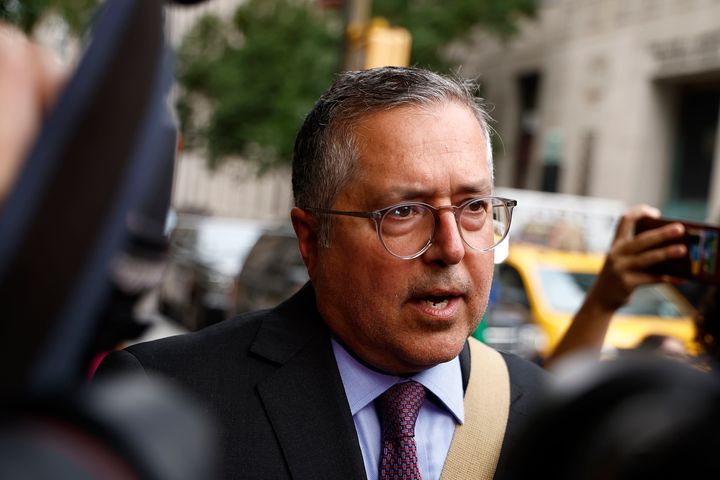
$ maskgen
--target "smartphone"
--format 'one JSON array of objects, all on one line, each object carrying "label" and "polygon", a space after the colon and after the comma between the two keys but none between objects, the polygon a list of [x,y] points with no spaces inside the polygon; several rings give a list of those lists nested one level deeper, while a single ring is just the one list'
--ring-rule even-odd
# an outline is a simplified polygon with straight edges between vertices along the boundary
[{"label": "smartphone", "polygon": [[718,262],[718,253],[720,237],[720,226],[709,224],[662,218],[643,217],[636,222],[635,230],[636,234],[672,223],[682,223],[685,227],[685,233],[683,237],[667,242],[663,245],[677,244],[681,243],[686,245],[688,254],[684,257],[665,261],[648,268],[648,272],[659,275],[670,275],[674,277],[684,278],[706,283],[720,284],[720,266]]}]

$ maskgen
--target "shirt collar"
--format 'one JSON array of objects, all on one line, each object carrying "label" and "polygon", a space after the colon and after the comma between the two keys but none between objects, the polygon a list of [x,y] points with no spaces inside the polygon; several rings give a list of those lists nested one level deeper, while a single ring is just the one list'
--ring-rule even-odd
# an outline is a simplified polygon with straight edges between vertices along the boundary
[{"label": "shirt collar", "polygon": [[[406,378],[385,374],[369,368],[356,359],[335,339],[331,339],[333,350],[349,404],[351,412],[353,416],[372,402],[394,384],[407,380]],[[442,363],[409,377],[420,383],[435,396],[461,425],[464,421],[464,410],[462,380],[461,371],[458,356],[448,362]]]}]

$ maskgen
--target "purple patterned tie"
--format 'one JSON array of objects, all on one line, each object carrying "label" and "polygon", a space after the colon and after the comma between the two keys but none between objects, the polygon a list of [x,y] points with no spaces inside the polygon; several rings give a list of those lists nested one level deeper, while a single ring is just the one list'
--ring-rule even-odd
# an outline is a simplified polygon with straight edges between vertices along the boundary
[{"label": "purple patterned tie", "polygon": [[418,414],[426,395],[424,387],[415,381],[410,381],[398,384],[390,388],[378,398],[377,403],[381,416],[383,445],[379,470],[379,480],[421,480],[417,458],[417,448],[414,429]]}]

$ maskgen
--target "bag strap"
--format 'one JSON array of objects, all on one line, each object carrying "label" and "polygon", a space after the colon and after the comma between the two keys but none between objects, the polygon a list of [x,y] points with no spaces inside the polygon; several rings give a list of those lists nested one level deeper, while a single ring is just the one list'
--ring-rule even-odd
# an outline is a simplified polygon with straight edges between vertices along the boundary
[{"label": "bag strap", "polygon": [[470,376],[464,399],[465,420],[464,424],[456,426],[452,442],[441,475],[441,480],[464,480],[468,479],[491,480],[494,476],[504,437],[508,417],[510,400],[510,386],[508,370],[505,361],[497,351],[471,337],[468,339],[470,350]]}]

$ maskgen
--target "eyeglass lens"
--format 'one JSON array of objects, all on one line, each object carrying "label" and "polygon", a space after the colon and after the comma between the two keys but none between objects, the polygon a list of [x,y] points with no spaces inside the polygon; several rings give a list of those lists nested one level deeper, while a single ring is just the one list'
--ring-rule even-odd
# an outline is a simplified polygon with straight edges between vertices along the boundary
[{"label": "eyeglass lens", "polygon": [[[431,209],[421,204],[403,204],[388,210],[381,219],[380,230],[382,240],[386,248],[393,254],[400,257],[410,257],[421,251],[429,244],[433,237],[435,228],[435,217]],[[510,211],[502,200],[496,199],[478,199],[463,206],[456,214],[457,222],[462,237],[469,247],[479,250],[487,250],[497,245],[505,236],[509,227],[510,219]]]}]

